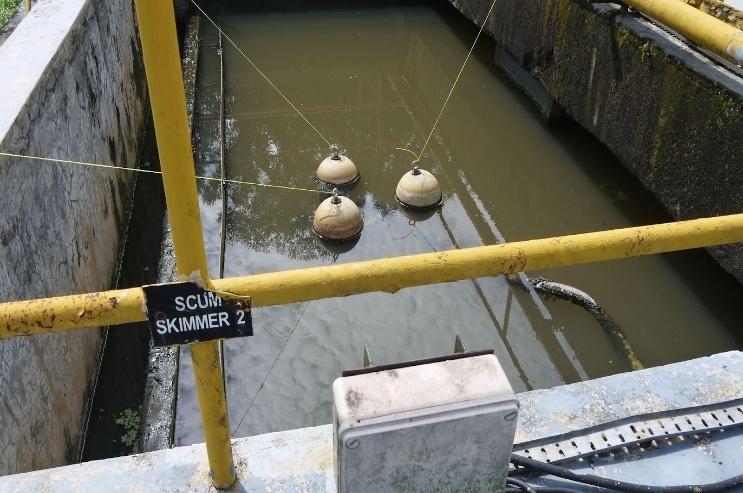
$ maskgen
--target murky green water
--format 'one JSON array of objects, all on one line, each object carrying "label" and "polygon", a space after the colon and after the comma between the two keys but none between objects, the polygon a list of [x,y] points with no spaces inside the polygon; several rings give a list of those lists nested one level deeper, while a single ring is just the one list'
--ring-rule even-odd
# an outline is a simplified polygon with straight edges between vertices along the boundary
[{"label": "murky green water", "polygon": [[[236,186],[229,189],[225,276],[233,276],[495,243],[500,238],[518,240],[668,221],[669,217],[609,153],[573,123],[545,126],[527,100],[490,64],[494,46],[484,38],[463,77],[423,162],[442,182],[445,205],[428,218],[409,218],[393,198],[396,183],[411,161],[394,147],[420,148],[475,34],[475,28],[449,10],[423,6],[220,14],[225,29],[327,136],[340,142],[360,168],[362,179],[349,194],[361,208],[366,226],[358,243],[343,254],[325,248],[311,232],[311,217],[320,197],[312,193]],[[365,344],[376,364],[451,353],[457,333],[470,349],[494,348],[516,391],[552,386],[629,370],[628,363],[595,320],[581,308],[565,301],[545,299],[501,277],[406,289],[394,295],[380,293],[254,310],[255,337],[225,342],[229,412],[235,437],[325,423],[331,420],[331,382],[345,369],[360,367]],[[743,298],[742,289],[702,252],[688,252],[531,273],[572,285],[593,295],[622,327],[644,365],[654,366],[741,347],[736,303]],[[229,178],[314,188],[314,169],[327,152],[325,145],[232,48],[225,47],[227,170]],[[219,176],[218,112],[219,70],[214,29],[203,28],[195,126],[198,173]],[[179,444],[203,441],[187,349],[182,359],[176,436]],[[202,209],[211,275],[218,273],[221,209],[218,183],[200,183]]]}]

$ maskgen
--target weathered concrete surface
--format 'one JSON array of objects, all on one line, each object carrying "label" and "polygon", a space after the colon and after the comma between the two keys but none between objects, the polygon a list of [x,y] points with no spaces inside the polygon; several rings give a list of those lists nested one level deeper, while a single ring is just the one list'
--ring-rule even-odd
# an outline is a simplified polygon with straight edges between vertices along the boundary
[{"label": "weathered concrete surface", "polygon": [[[743,79],[696,52],[652,23],[634,14],[621,14],[615,4],[590,4],[580,0],[498,0],[485,30],[542,84],[567,113],[608,147],[656,196],[676,219],[684,219],[735,213],[743,211],[743,174],[739,170],[743,157]],[[724,268],[743,283],[743,246],[712,248],[711,253]],[[490,4],[490,0],[449,0],[470,19],[482,20]]]},{"label": "weathered concrete surface", "polygon": [[[743,397],[743,352],[729,352],[695,360],[558,387],[519,394],[520,409],[515,443],[554,436],[585,427],[609,423],[629,416],[710,404]],[[216,492],[209,482],[205,447],[201,444],[143,454],[105,460],[0,478],[0,491],[11,493],[34,491],[77,492]],[[247,493],[270,492],[336,492],[333,458],[333,425],[326,425],[232,440],[238,481],[230,491]],[[739,453],[743,440],[743,436],[732,429],[714,440],[705,439],[676,448],[666,447],[662,458],[649,451],[643,456],[625,456],[605,465],[578,465],[594,474],[652,484],[684,484],[705,483],[737,474],[743,465],[743,455]],[[650,475],[647,468],[656,466],[659,461],[664,465]],[[577,487],[574,483],[552,483],[554,485]]]},{"label": "weathered concrete surface", "polygon": [[[24,493],[32,491],[55,492],[169,492],[216,492],[209,481],[205,445],[200,444],[124,457],[91,462],[60,468],[0,478],[0,490],[4,493]],[[242,493],[293,492],[335,492],[333,461],[332,425],[314,427],[233,440],[233,449],[238,483],[229,490]]]},{"label": "weathered concrete surface", "polygon": [[[0,151],[124,165],[135,163],[138,136],[144,120],[146,89],[131,0],[40,0],[0,49]],[[0,157],[0,181],[4,189],[0,202],[0,301],[99,290],[109,287],[116,262],[127,185],[130,178],[128,173]],[[0,474],[61,465],[75,459],[84,407],[100,339],[97,329],[0,341]]]}]

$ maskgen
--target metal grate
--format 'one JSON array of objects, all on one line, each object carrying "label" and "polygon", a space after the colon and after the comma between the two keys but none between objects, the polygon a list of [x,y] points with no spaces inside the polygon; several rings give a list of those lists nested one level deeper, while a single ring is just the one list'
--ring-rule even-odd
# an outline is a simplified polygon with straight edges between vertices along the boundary
[{"label": "metal grate", "polygon": [[655,447],[660,440],[669,441],[673,438],[721,431],[743,425],[743,399],[739,399],[712,405],[692,408],[687,408],[620,420],[574,432],[516,444],[513,451],[517,455],[548,463],[557,463],[584,457],[604,454],[623,449],[627,453],[630,448],[650,444]]}]

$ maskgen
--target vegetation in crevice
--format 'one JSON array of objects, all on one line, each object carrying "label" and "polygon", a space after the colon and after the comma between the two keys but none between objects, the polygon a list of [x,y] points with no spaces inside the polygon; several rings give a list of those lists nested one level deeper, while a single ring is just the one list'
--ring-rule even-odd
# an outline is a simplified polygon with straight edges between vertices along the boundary
[{"label": "vegetation in crevice", "polygon": [[137,411],[128,408],[123,410],[115,420],[116,423],[122,428],[123,434],[120,439],[121,443],[130,448],[131,453],[135,454],[139,452],[139,445],[138,434],[140,426],[141,417],[140,416],[141,409]]},{"label": "vegetation in crevice", "polygon": [[22,0],[0,0],[0,27],[4,26],[12,14],[14,13],[21,1]]}]

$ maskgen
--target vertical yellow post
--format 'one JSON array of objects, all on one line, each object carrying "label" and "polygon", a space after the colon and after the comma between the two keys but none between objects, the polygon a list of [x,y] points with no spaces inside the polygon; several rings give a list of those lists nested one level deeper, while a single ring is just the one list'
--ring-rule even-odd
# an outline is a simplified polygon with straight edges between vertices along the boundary
[{"label": "vertical yellow post", "polygon": [[32,0],[24,0],[24,11],[26,15],[29,13],[32,7]]},{"label": "vertical yellow post", "polygon": [[[136,8],[162,174],[178,272],[195,280],[199,278],[206,284],[210,284],[206,262],[190,137],[187,120],[183,80],[172,0],[135,0]],[[224,489],[232,485],[235,480],[225,393],[217,341],[190,345],[202,422],[213,483],[217,488]]]}]

